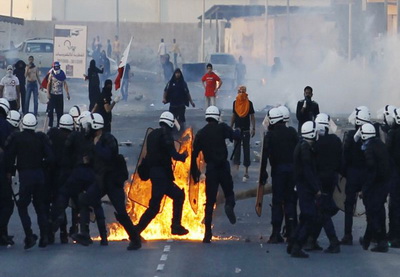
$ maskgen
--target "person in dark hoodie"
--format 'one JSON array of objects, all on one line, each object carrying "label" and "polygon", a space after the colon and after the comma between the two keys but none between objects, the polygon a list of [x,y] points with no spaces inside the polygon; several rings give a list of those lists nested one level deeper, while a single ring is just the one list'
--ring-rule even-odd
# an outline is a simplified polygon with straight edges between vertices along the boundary
[{"label": "person in dark hoodie", "polygon": [[104,82],[104,86],[102,92],[98,98],[97,102],[94,107],[92,111],[92,113],[99,113],[103,118],[104,122],[104,126],[103,131],[106,132],[111,132],[111,128],[112,114],[111,112],[115,105],[115,104],[119,102],[121,98],[120,96],[116,96],[112,101],[112,80],[108,79]]},{"label": "person in dark hoodie", "polygon": [[100,79],[98,73],[102,74],[103,72],[103,68],[100,69],[96,67],[96,62],[93,58],[90,62],[90,65],[88,69],[88,75],[85,75],[85,80],[88,80],[89,84],[88,87],[90,104],[89,105],[89,110],[92,110],[97,101],[100,94]]},{"label": "person in dark hoodie", "polygon": [[185,114],[186,106],[188,107],[190,102],[193,108],[195,105],[191,97],[187,84],[184,79],[181,69],[177,68],[172,76],[170,80],[167,84],[164,90],[163,101],[161,101],[165,104],[170,103],[169,111],[171,112],[178,121],[181,126],[181,129],[184,129],[185,118]]},{"label": "person in dark hoodie", "polygon": [[26,111],[25,106],[26,86],[25,88],[26,81],[25,74],[26,64],[24,61],[20,60],[18,60],[14,66],[14,68],[15,68],[13,73],[18,79],[20,84],[21,104],[22,111],[25,115]]}]

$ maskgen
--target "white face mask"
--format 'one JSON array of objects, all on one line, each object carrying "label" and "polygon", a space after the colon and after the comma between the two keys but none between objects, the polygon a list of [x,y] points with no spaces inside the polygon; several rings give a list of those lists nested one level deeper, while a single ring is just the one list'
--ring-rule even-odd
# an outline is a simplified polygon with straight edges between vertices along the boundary
[{"label": "white face mask", "polygon": [[54,71],[56,75],[60,73],[61,70],[59,69]]},{"label": "white face mask", "polygon": [[7,76],[10,77],[13,75],[12,72],[12,70],[8,70],[7,72]]}]

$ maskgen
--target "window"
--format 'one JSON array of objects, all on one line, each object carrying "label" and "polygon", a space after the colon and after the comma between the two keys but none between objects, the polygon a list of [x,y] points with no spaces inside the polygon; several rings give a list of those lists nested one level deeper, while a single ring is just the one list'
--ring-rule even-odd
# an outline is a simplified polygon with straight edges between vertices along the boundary
[{"label": "window", "polygon": [[26,52],[31,53],[52,53],[53,51],[53,44],[49,43],[42,43],[38,42],[30,43],[32,42],[28,43],[27,42]]},{"label": "window", "polygon": [[211,55],[211,60],[209,61],[213,64],[218,64],[235,65],[236,63],[235,58],[233,56],[229,55]]}]

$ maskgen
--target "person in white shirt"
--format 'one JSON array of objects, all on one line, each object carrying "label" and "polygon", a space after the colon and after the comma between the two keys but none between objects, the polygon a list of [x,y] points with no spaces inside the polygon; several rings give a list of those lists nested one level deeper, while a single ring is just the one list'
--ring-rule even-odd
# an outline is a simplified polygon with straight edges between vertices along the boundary
[{"label": "person in white shirt", "polygon": [[13,69],[12,65],[8,65],[7,68],[7,72],[5,76],[1,79],[0,84],[0,98],[4,98],[8,100],[10,105],[10,110],[17,110],[17,112],[20,108],[20,99],[21,95],[20,92],[19,81],[17,77],[13,75]]},{"label": "person in white shirt", "polygon": [[163,38],[161,38],[161,41],[158,48],[158,56],[159,54],[161,64],[163,64],[165,60],[165,56],[167,53],[167,49]]}]

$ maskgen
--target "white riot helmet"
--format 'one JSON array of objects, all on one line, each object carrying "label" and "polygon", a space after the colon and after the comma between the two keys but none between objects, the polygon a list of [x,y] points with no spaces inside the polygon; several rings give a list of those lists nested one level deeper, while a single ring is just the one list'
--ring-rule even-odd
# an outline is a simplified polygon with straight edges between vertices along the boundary
[{"label": "white riot helmet", "polygon": [[289,122],[290,116],[290,112],[288,108],[286,106],[282,105],[278,107],[281,111],[283,115],[283,121],[285,122]]},{"label": "white riot helmet", "polygon": [[92,113],[94,114],[89,114],[91,115],[87,117],[88,119],[87,123],[90,125],[93,130],[98,130],[103,128],[104,126],[104,121],[103,117],[100,114],[96,113]]},{"label": "white riot helmet", "polygon": [[326,128],[330,129],[329,128],[330,120],[330,116],[324,113],[320,113],[316,116],[315,121],[316,125],[317,123],[317,127],[321,134],[325,133]]},{"label": "white riot helmet", "polygon": [[89,111],[85,111],[83,112],[82,112],[80,116],[77,118],[76,122],[79,126],[83,127],[81,126],[86,123],[91,113]]},{"label": "white riot helmet", "polygon": [[63,114],[65,115],[61,116],[59,124],[59,127],[64,129],[71,130],[71,132],[74,128],[74,121],[72,116],[68,114]]},{"label": "white riot helmet", "polygon": [[13,127],[18,128],[20,124],[21,119],[21,115],[18,111],[12,110],[8,113],[7,120]]},{"label": "white riot helmet", "polygon": [[394,119],[396,123],[396,124],[400,125],[400,108],[398,108],[394,110]]},{"label": "white riot helmet", "polygon": [[78,125],[78,119],[81,114],[85,111],[87,111],[87,109],[86,105],[82,104],[84,105],[76,105],[72,107],[69,111],[69,115],[71,115],[76,125],[77,123]]},{"label": "white riot helmet", "polygon": [[35,130],[37,125],[38,124],[37,119],[35,115],[31,113],[27,113],[23,118],[22,123],[22,128],[24,129],[31,130]]},{"label": "white riot helmet", "polygon": [[220,112],[218,108],[219,107],[213,106],[209,106],[206,110],[205,115],[205,119],[216,119],[214,120],[219,121],[220,119]]},{"label": "white riot helmet", "polygon": [[170,112],[167,111],[162,113],[159,119],[159,123],[165,123],[168,127],[173,128],[174,126],[175,120],[174,115]]},{"label": "white riot helmet", "polygon": [[270,124],[273,125],[283,120],[283,114],[281,110],[282,109],[277,108],[273,108],[268,111],[268,116]]},{"label": "white riot helmet", "polygon": [[[361,111],[363,111],[362,113],[366,112],[366,113],[370,114],[368,107],[364,106],[359,106],[355,108],[348,118],[348,122],[351,124],[357,125],[359,124],[356,124],[357,119],[356,121],[357,114]],[[361,125],[365,123],[365,122],[361,124],[359,125]]]},{"label": "white riot helmet", "polygon": [[394,113],[396,109],[396,107],[392,105],[386,105],[383,112],[384,119],[385,123],[391,126],[394,123],[395,119],[395,115]]},{"label": "white riot helmet", "polygon": [[0,98],[0,108],[3,109],[6,114],[8,114],[10,110],[9,100],[8,102],[8,100],[4,98]]},{"label": "white riot helmet", "polygon": [[301,128],[301,133],[302,137],[308,140],[317,140],[318,138],[317,128],[317,124],[315,122],[311,121],[308,121],[304,123]]},{"label": "white riot helmet", "polygon": [[362,140],[366,140],[376,136],[376,132],[375,128],[372,124],[368,123],[367,123],[361,126],[361,138]]},{"label": "white riot helmet", "polygon": [[368,109],[363,108],[363,109],[356,110],[355,125],[361,126],[362,125],[366,123],[369,123],[371,118],[370,113]]}]

